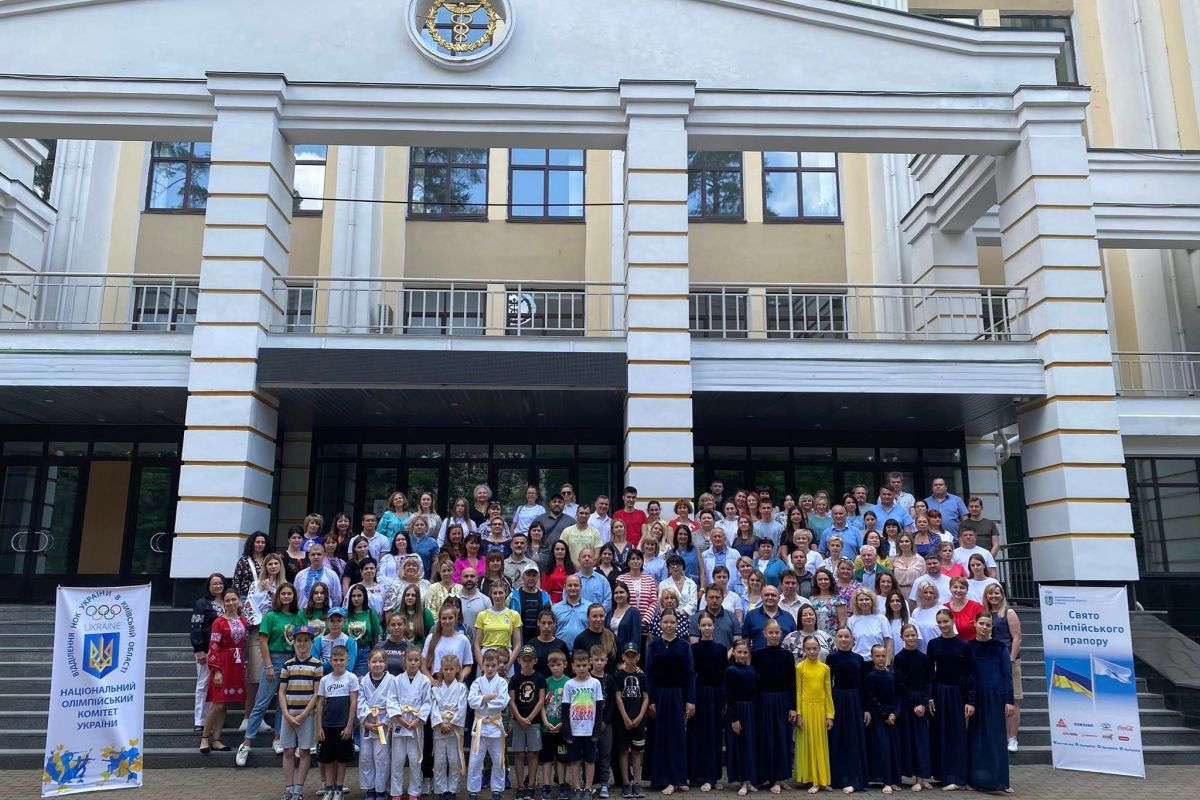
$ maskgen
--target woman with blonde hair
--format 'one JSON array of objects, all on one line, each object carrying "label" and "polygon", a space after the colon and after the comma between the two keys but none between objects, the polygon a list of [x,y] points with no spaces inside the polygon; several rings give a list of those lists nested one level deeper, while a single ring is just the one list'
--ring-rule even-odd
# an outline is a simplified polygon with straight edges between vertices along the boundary
[{"label": "woman with blonde hair", "polygon": [[302,525],[303,527],[303,540],[301,544],[302,549],[306,554],[310,547],[317,543],[323,543],[322,530],[324,526],[324,519],[321,514],[311,513],[304,518]]},{"label": "woman with blonde hair", "polygon": [[663,614],[669,611],[678,615],[679,619],[677,632],[680,637],[686,641],[691,635],[689,616],[683,613],[680,607],[681,600],[679,592],[670,586],[660,587],[658,607],[653,614],[647,627],[648,639],[652,640],[662,637],[661,619]]},{"label": "woman with blonde hair", "polygon": [[871,649],[876,645],[884,645],[889,664],[893,656],[891,624],[884,615],[879,613],[874,592],[865,588],[859,588],[853,592],[850,608],[850,615],[846,623],[854,638],[853,650],[865,661],[871,660]]}]

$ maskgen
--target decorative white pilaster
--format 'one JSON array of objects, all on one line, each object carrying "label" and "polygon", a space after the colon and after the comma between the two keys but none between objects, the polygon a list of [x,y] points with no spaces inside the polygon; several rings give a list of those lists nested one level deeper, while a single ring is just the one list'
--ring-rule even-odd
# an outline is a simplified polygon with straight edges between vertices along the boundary
[{"label": "decorative white pilaster", "polygon": [[1125,581],[1138,578],[1122,442],[1119,431],[1104,284],[1090,187],[1087,148],[1080,131],[1088,98],[1087,89],[1054,88],[1018,90],[1013,101],[1023,137],[1016,151],[995,163],[1001,239],[1007,283],[1028,290],[1026,322],[1044,364],[1047,397],[1020,408],[1018,420],[1034,572],[1036,580]]},{"label": "decorative white pilaster", "polygon": [[36,301],[34,280],[22,277],[43,271],[43,258],[46,244],[55,216],[54,210],[33,189],[34,169],[46,158],[47,150],[36,139],[0,139],[0,272],[5,274],[0,280],[0,321],[27,320]]},{"label": "decorative white pilaster", "polygon": [[272,279],[287,273],[292,203],[293,154],[278,128],[279,116],[287,85],[281,76],[209,75],[209,84],[216,106],[197,321],[194,334],[172,569],[172,577],[199,577],[230,567],[246,534],[269,528],[276,449],[276,401],[257,390],[256,377],[258,351],[273,321],[281,314]]},{"label": "decorative white pilaster", "polygon": [[[382,196],[384,161],[384,149],[379,147],[342,146],[337,148],[336,197],[345,199],[332,203],[333,223],[332,254],[330,268],[331,277],[376,277],[380,275],[381,251],[381,227],[383,204],[374,202],[353,202],[357,200],[379,200]],[[378,319],[379,309],[371,309],[372,295],[366,282],[350,282],[341,287],[334,283],[330,290],[328,316],[330,327],[337,327],[348,321],[383,323]]]},{"label": "decorative white pilaster", "polygon": [[[991,438],[979,438],[968,436],[965,441],[965,454],[967,465],[970,496],[978,497],[983,503],[983,516],[999,523],[1002,535],[1006,536],[1001,469],[997,462],[995,441]],[[980,546],[989,547],[990,543],[985,542]]]},{"label": "decorative white pilaster", "polygon": [[302,526],[304,517],[309,513],[308,498],[312,451],[312,431],[293,431],[284,434],[282,440],[278,498],[279,506],[275,541],[281,546],[285,546],[287,530],[293,525]]},{"label": "decorative white pilaster", "polygon": [[919,330],[935,331],[940,339],[958,339],[971,340],[977,338],[983,330],[982,295],[976,297],[959,288],[938,289],[939,286],[979,286],[980,279],[974,231],[958,232],[946,231],[931,223],[921,228],[911,243],[911,266],[915,285],[928,286],[915,310],[920,317],[912,321]]},{"label": "decorative white pilaster", "polygon": [[665,503],[694,495],[693,474],[692,395],[688,317],[687,115],[696,94],[693,82],[621,82],[620,91],[629,126],[624,169],[625,223],[624,262],[628,296],[626,311],[628,386],[625,421],[625,482],[638,487],[640,500],[658,499]]}]

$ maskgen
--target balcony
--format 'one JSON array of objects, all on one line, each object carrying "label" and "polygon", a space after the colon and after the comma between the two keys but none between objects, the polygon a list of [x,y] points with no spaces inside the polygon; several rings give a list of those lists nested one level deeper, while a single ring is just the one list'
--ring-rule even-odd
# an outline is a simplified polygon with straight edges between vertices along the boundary
[{"label": "balcony", "polygon": [[1194,453],[1200,438],[1200,352],[1115,352],[1113,362],[1120,430],[1128,452],[1138,454],[1159,454]]},{"label": "balcony", "polygon": [[1030,339],[1020,319],[1027,301],[1024,288],[999,286],[816,284],[811,285],[694,283],[689,298],[689,326],[692,336],[699,339],[737,339],[1016,342]]},{"label": "balcony", "polygon": [[140,331],[190,333],[195,324],[199,294],[198,279],[167,275],[146,274],[25,272],[0,274],[0,330],[73,331]]},{"label": "balcony", "polygon": [[1117,393],[1124,397],[1195,397],[1200,386],[1200,352],[1114,352],[1115,381]]}]

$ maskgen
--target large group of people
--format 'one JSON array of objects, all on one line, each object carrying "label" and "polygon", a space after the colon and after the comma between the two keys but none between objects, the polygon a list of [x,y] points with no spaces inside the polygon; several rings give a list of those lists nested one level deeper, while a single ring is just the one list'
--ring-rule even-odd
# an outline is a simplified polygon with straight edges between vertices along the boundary
[{"label": "large group of people", "polygon": [[202,753],[232,749],[222,739],[227,706],[246,708],[234,762],[245,767],[258,734],[270,732],[283,763],[285,799],[303,794],[311,752],[318,756],[323,800],[343,800],[346,765],[355,762],[366,800],[434,795],[451,800],[465,775],[470,800],[489,782],[494,800],[510,787],[519,799],[593,800],[619,784],[624,797],[643,797],[643,783],[664,794],[731,786],[741,795],[765,788],[776,795],[793,783],[812,792],[943,788],[1009,792],[1008,753],[1016,750],[1021,692],[1019,620],[996,576],[997,531],[978,498],[962,501],[939,476],[923,501],[904,491],[902,475],[892,473],[872,504],[863,484],[833,498],[826,491],[773,498],[768,489],[726,491],[719,480],[696,500],[678,499],[667,519],[658,500],[639,505],[636,487],[626,486],[616,512],[605,495],[581,504],[569,483],[543,503],[536,486],[507,515],[485,484],[438,515],[432,493],[390,495],[383,516],[336,514],[329,524],[315,513],[291,530],[281,551],[263,531],[250,535],[229,579],[214,573],[193,608],[192,639],[197,665],[195,722]]}]

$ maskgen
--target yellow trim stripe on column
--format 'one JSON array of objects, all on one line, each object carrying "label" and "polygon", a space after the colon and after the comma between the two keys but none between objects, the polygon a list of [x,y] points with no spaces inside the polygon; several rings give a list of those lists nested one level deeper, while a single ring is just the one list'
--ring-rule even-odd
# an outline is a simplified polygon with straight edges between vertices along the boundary
[{"label": "yellow trim stripe on column", "polygon": [[1132,539],[1132,533],[1063,533],[1040,536],[1031,535],[1030,540],[1032,544],[1041,541],[1047,541],[1067,539],[1090,539],[1088,540],[1121,538],[1128,539]]},{"label": "yellow trim stripe on column", "polygon": [[1058,469],[1116,469],[1125,470],[1125,464],[1109,463],[1093,463],[1064,462],[1023,471],[1024,476],[1030,476]]},{"label": "yellow trim stripe on column", "polygon": [[270,504],[266,502],[244,497],[197,496],[181,496],[178,501],[183,502],[208,503],[242,503],[268,509],[270,508]]},{"label": "yellow trim stripe on column", "polygon": [[1119,435],[1120,430],[1098,429],[1053,429],[1037,435],[1020,440],[1023,445],[1031,444],[1044,439],[1060,435]]},{"label": "yellow trim stripe on column", "polygon": [[1125,504],[1129,502],[1127,498],[1099,497],[1072,497],[1068,498],[1061,498],[1033,503],[1027,503],[1027,509],[1034,509],[1054,505],[1058,505],[1070,503],[1113,504]]}]

